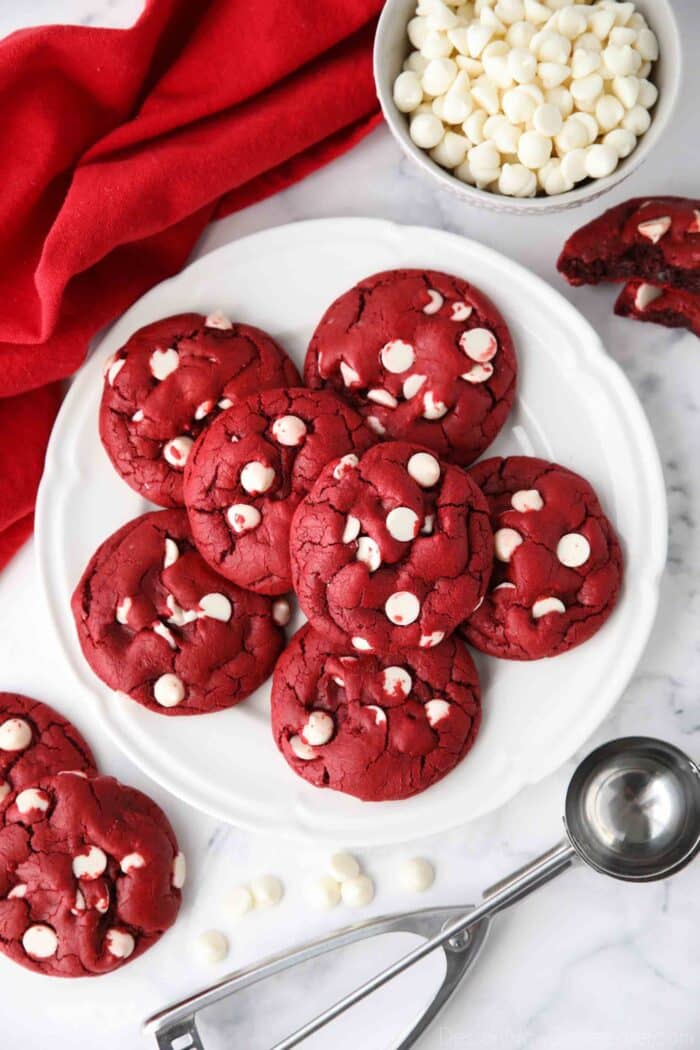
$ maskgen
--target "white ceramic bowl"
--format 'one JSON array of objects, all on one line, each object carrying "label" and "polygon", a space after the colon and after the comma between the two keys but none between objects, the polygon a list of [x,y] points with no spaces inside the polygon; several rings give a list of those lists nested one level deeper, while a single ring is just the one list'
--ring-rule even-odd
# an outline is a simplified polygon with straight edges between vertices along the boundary
[{"label": "white ceramic bowl", "polygon": [[575,207],[601,196],[630,175],[650,155],[666,128],[680,92],[681,74],[681,47],[678,27],[669,0],[635,0],[637,9],[643,14],[658,38],[660,57],[654,64],[651,76],[659,91],[658,101],[651,112],[652,123],[628,157],[621,160],[616,170],[607,177],[583,182],[570,191],[559,195],[530,198],[515,198],[478,189],[463,182],[432,160],[428,153],[416,146],[410,138],[407,115],[399,111],[393,101],[393,84],[411,47],[406,31],[407,23],[415,14],[416,0],[386,0],[376,33],[374,47],[374,74],[378,97],[388,126],[403,150],[438,185],[454,193],[466,202],[498,211],[534,214],[559,211]]}]

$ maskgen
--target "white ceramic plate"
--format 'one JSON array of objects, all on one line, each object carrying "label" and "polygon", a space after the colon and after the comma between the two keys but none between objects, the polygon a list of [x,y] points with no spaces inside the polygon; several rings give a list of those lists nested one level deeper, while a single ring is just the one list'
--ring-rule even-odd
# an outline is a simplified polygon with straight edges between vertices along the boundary
[{"label": "white ceramic plate", "polygon": [[[53,431],[37,508],[37,551],[48,604],[66,654],[110,735],[139,766],[174,794],[217,817],[254,830],[361,845],[403,840],[456,826],[501,805],[523,787],[553,771],[579,748],[616,702],[635,668],[653,623],[666,548],[666,499],[658,457],[646,418],[626,378],[604,350],[594,331],[565,299],[526,270],[484,246],[450,233],[375,220],[335,219],[299,223],[259,233],[211,253],[145,295],[111,329],[73,383]],[[530,453],[559,461],[591,479],[622,538],[628,569],[619,607],[599,634],[577,650],[554,659],[522,664],[477,657],[483,688],[484,723],[477,743],[462,765],[436,786],[408,801],[366,804],[333,791],[316,790],[293,774],[275,748],[268,724],[269,681],[240,707],[209,716],[178,718],[160,716],[114,695],[93,675],[80,652],[70,610],[70,596],[93,550],[117,527],[151,507],[115,474],[98,439],[97,422],[104,361],[135,329],[158,318],[185,310],[208,312],[216,308],[268,330],[287,348],[300,368],[312,328],[330,301],[362,277],[382,269],[408,266],[442,269],[472,280],[497,302],[512,330],[520,364],[519,396],[509,423],[489,453]]]}]

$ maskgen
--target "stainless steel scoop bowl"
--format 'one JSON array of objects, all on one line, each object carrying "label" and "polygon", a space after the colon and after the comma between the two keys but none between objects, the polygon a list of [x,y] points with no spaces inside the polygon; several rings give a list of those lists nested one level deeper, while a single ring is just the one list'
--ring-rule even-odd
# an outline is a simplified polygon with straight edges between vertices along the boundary
[{"label": "stainless steel scoop bowl", "polygon": [[289,1050],[434,950],[442,949],[446,958],[445,977],[432,1002],[395,1050],[406,1050],[415,1043],[454,992],[483,945],[492,917],[580,860],[597,871],[629,882],[645,882],[667,877],[687,865],[700,850],[700,771],[695,763],[674,746],[652,738],[630,737],[609,742],[591,753],[577,768],[567,790],[564,818],[566,838],[549,851],[485,891],[481,903],[473,908],[434,908],[370,920],[342,930],[228,977],[149,1018],[144,1028],[155,1035],[161,1050],[201,1050],[202,1044],[196,1025],[196,1014],[214,1002],[308,960],[358,940],[393,931],[409,931],[423,935],[427,940],[275,1045],[270,1050]]}]

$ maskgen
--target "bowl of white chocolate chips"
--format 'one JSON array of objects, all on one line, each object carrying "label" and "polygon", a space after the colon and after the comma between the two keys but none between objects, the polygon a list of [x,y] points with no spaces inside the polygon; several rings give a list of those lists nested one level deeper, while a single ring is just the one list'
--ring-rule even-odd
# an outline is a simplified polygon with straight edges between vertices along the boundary
[{"label": "bowl of white chocolate chips", "polygon": [[387,0],[377,29],[374,52],[374,71],[378,95],[387,124],[405,152],[440,184],[470,202],[498,210],[536,212],[573,207],[601,195],[637,169],[653,148],[668,122],[680,90],[681,50],[677,26],[668,0],[578,0]]}]

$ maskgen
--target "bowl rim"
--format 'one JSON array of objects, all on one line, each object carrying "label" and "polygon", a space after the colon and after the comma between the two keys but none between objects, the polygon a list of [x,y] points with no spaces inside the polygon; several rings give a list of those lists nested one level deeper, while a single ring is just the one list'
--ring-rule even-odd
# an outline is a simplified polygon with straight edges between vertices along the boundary
[{"label": "bowl rim", "polygon": [[377,96],[387,126],[404,153],[447,190],[465,201],[491,210],[530,213],[566,210],[592,201],[615,187],[636,171],[647,158],[667,128],[678,101],[683,73],[683,56],[679,28],[670,0],[653,0],[652,29],[662,20],[666,23],[667,35],[664,58],[669,70],[662,107],[657,101],[650,126],[632,151],[609,176],[585,182],[579,187],[558,195],[519,198],[483,190],[462,181],[432,160],[427,152],[413,143],[408,132],[408,115],[399,111],[393,100],[393,83],[386,74],[385,58],[390,34],[393,30],[397,7],[406,0],[386,0],[375,33],[373,49],[373,72]]}]

